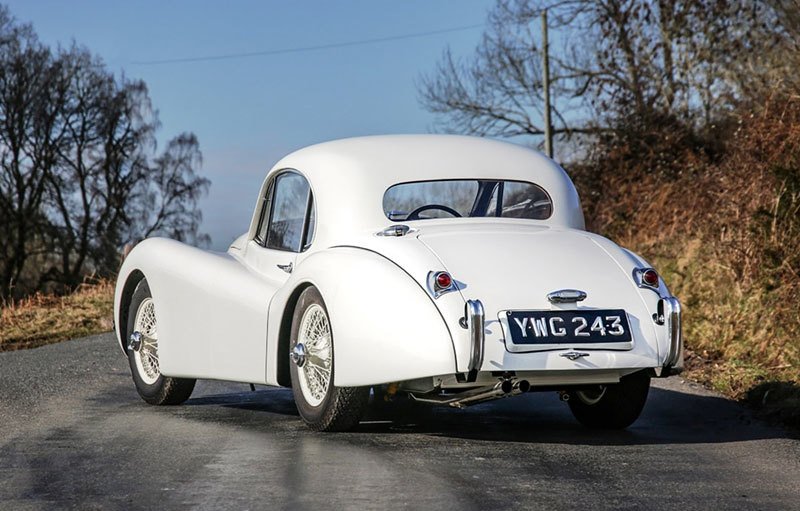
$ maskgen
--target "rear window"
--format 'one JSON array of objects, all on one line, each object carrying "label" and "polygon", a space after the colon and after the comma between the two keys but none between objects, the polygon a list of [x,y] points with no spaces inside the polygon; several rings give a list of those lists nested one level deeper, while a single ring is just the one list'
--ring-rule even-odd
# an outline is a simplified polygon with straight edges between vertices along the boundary
[{"label": "rear window", "polygon": [[402,221],[462,217],[503,217],[544,220],[552,216],[552,202],[548,194],[540,186],[527,182],[503,180],[437,180],[395,184],[385,192],[383,199],[384,214],[393,221]]}]

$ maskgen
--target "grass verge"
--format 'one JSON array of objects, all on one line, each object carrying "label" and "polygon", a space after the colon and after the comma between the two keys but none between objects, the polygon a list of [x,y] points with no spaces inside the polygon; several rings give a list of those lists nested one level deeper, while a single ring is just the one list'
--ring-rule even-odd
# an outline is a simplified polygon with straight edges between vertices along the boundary
[{"label": "grass verge", "polygon": [[0,306],[0,351],[9,351],[35,347],[112,330],[114,284],[110,280],[95,281],[82,284],[74,293],[64,296],[38,293],[29,297]]}]

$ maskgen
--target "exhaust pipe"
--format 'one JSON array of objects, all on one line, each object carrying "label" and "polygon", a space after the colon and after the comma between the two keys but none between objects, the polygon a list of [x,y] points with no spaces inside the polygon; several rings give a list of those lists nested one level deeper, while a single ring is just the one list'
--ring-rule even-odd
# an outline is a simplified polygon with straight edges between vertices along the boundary
[{"label": "exhaust pipe", "polygon": [[464,392],[452,398],[438,399],[433,398],[419,397],[413,394],[409,394],[413,400],[432,404],[448,405],[457,408],[461,408],[497,399],[514,396],[530,391],[530,383],[526,380],[519,380],[515,378],[508,378],[500,381],[493,385]]},{"label": "exhaust pipe", "polygon": [[513,383],[509,380],[504,380],[491,387],[478,389],[477,393],[465,397],[461,397],[448,403],[451,407],[462,408],[468,406],[509,396],[513,389]]},{"label": "exhaust pipe", "polygon": [[454,401],[449,403],[450,406],[459,408],[501,398],[510,397],[530,391],[530,383],[526,380],[519,380],[515,378],[510,378],[503,380],[494,386],[489,390],[478,394]]}]

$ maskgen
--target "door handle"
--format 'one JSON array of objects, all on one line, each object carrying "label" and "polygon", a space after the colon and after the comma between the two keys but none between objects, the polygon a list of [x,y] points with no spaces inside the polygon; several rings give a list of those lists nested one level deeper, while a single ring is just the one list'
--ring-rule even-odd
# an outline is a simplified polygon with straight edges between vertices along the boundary
[{"label": "door handle", "polygon": [[287,273],[291,273],[293,269],[293,263],[291,262],[290,263],[283,265],[279,264],[276,266]]}]

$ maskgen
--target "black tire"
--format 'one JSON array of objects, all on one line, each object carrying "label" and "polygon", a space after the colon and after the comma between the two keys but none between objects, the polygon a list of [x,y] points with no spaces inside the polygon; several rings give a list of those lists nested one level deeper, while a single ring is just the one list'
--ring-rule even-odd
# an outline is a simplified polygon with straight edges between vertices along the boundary
[{"label": "black tire", "polygon": [[[334,376],[333,364],[334,350],[333,332],[331,332],[331,350],[329,383],[324,396],[319,404],[315,406],[309,403],[303,393],[299,380],[299,373],[302,369],[295,363],[290,360],[290,372],[295,403],[301,417],[309,428],[316,431],[346,431],[354,429],[358,424],[365,411],[369,399],[370,387],[337,387],[333,386]],[[328,313],[318,289],[309,286],[300,296],[294,311],[291,331],[290,352],[284,355],[288,357],[298,342],[298,335],[304,313],[313,305],[319,305],[327,317]]]},{"label": "black tire", "polygon": [[132,296],[128,311],[128,317],[125,342],[129,363],[134,383],[138,393],[144,401],[152,405],[174,405],[181,404],[189,398],[196,383],[196,379],[176,378],[168,377],[160,374],[154,382],[149,383],[144,380],[136,361],[135,351],[127,348],[128,342],[134,331],[137,314],[142,303],[147,299],[153,299],[147,282],[144,278],[137,286]]},{"label": "black tire", "polygon": [[570,392],[568,404],[574,416],[581,424],[594,429],[623,429],[634,423],[641,414],[649,392],[650,376],[646,371],[641,371],[621,378],[619,383],[605,386],[603,392],[600,387],[596,388]]}]

